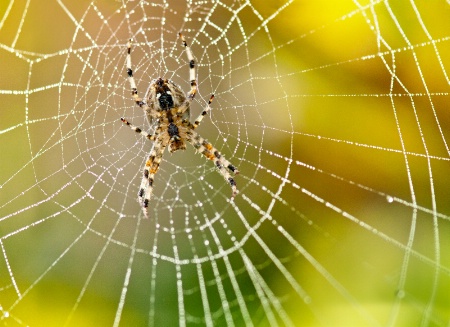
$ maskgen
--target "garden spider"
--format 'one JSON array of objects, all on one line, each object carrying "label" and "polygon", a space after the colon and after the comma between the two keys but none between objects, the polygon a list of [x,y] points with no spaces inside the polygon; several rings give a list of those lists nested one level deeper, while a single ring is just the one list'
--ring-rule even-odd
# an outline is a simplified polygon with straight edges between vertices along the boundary
[{"label": "garden spider", "polygon": [[189,122],[190,112],[190,105],[197,92],[197,84],[195,72],[195,61],[191,49],[187,44],[183,35],[179,33],[180,38],[185,49],[189,63],[191,89],[186,98],[180,87],[170,80],[159,78],[152,81],[149,87],[144,99],[139,97],[131,65],[131,38],[127,44],[126,68],[134,102],[145,111],[149,122],[156,118],[156,127],[153,135],[143,131],[124,118],[121,118],[122,122],[141,135],[153,141],[153,145],[143,170],[143,176],[138,194],[138,199],[143,209],[146,218],[148,215],[148,207],[153,189],[154,177],[159,167],[165,148],[169,145],[169,152],[186,149],[186,142],[190,143],[196,150],[210,160],[214,161],[217,168],[220,173],[230,185],[232,190],[232,199],[237,193],[236,183],[229,173],[239,174],[238,170],[210,143],[199,135],[195,130],[200,124],[203,118],[211,109],[210,105],[215,95],[211,95],[206,107],[193,123]]}]

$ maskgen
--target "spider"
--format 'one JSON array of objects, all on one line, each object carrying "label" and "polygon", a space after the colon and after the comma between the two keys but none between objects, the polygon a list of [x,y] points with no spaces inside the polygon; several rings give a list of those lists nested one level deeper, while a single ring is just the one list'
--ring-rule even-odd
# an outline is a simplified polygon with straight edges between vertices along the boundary
[{"label": "spider", "polygon": [[231,186],[233,199],[237,193],[236,183],[230,173],[238,174],[239,172],[215,147],[195,131],[204,117],[210,110],[214,95],[211,96],[206,107],[193,123],[189,120],[190,116],[190,105],[197,92],[197,86],[194,56],[183,35],[179,32],[179,37],[185,49],[189,63],[189,70],[191,90],[186,96],[179,86],[170,80],[159,77],[151,82],[144,99],[139,97],[131,65],[131,38],[127,44],[126,68],[134,102],[143,109],[150,123],[155,118],[156,124],[154,134],[149,134],[122,117],[121,121],[134,131],[154,142],[143,170],[143,175],[138,194],[138,200],[142,207],[145,217],[148,217],[148,208],[152,194],[155,175],[159,168],[165,148],[169,146],[169,153],[186,149],[186,142],[191,144],[196,150],[214,163],[219,172]]}]

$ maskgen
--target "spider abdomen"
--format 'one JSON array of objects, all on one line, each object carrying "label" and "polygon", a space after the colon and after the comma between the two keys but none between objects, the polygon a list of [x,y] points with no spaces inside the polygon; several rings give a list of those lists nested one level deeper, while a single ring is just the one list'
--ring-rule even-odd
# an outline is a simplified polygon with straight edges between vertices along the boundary
[{"label": "spider abdomen", "polygon": [[173,108],[174,106],[173,100],[171,94],[168,93],[171,91],[167,91],[167,92],[160,94],[159,98],[158,99],[161,109],[166,110]]},{"label": "spider abdomen", "polygon": [[150,115],[156,117],[162,113],[160,112],[165,112],[169,111],[174,108],[178,108],[184,105],[186,101],[186,97],[184,93],[175,83],[170,80],[166,79],[159,78],[154,80],[153,80],[150,86],[146,97],[150,106],[150,108],[155,110],[150,110]]}]

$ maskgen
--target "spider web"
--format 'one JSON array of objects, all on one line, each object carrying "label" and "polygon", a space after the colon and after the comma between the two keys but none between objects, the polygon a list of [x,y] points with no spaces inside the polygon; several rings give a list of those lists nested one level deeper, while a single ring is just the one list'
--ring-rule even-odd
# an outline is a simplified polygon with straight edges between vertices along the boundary
[{"label": "spider web", "polygon": [[[174,325],[244,326],[449,326],[450,283],[449,116],[450,1],[242,1],[236,0],[182,1],[48,1],[45,6],[34,0],[11,0],[0,3],[1,120],[0,125],[1,168],[0,173],[0,313],[4,326]],[[197,130],[241,170],[236,178],[239,194],[231,201],[231,190],[212,164],[192,149],[165,154],[155,181],[148,219],[144,219],[137,197],[142,168],[152,144],[121,124],[120,117],[125,117],[140,127],[151,130],[141,109],[132,102],[125,69],[126,41],[133,38],[132,62],[140,95],[144,94],[152,78],[170,78],[188,92],[189,74],[186,55],[177,35],[182,30],[196,57],[199,91],[190,112],[194,118],[202,111],[211,94],[215,94],[212,110]]]}]

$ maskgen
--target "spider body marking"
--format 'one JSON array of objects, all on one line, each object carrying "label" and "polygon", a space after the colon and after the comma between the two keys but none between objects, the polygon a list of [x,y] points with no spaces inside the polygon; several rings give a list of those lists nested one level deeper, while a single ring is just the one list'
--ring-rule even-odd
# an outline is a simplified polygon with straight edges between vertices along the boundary
[{"label": "spider body marking", "polygon": [[157,120],[154,135],[150,134],[135,126],[125,118],[121,118],[122,122],[141,135],[154,142],[143,170],[143,176],[138,194],[138,199],[143,209],[145,217],[148,217],[148,208],[153,190],[154,178],[159,168],[165,148],[169,147],[169,152],[186,149],[186,143],[190,143],[196,150],[214,163],[219,172],[229,184],[232,190],[232,198],[237,194],[236,182],[230,173],[238,174],[239,172],[213,145],[199,135],[195,130],[200,124],[203,118],[210,110],[214,95],[211,96],[206,107],[193,123],[190,122],[190,105],[197,92],[197,82],[195,72],[195,61],[191,49],[187,44],[183,35],[179,33],[180,38],[185,49],[188,58],[190,83],[191,89],[186,96],[179,86],[167,79],[159,78],[152,81],[144,98],[139,98],[131,64],[131,39],[127,45],[126,69],[131,89],[132,98],[136,104],[144,110],[149,121]]}]

